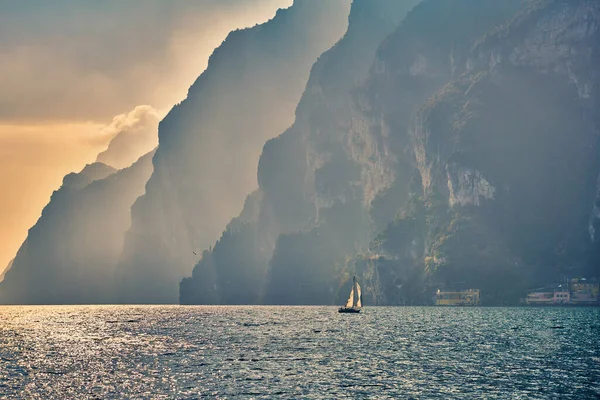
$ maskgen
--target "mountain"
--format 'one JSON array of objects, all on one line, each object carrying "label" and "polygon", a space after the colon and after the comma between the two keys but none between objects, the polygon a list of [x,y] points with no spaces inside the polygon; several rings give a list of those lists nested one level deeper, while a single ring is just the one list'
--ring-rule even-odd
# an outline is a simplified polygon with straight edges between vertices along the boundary
[{"label": "mountain", "polygon": [[[516,301],[526,288],[575,275],[599,276],[595,257],[598,247],[594,233],[596,218],[593,211],[597,193],[596,183],[600,172],[598,132],[599,123],[598,100],[600,53],[600,4],[596,1],[532,1],[508,23],[480,38],[474,45],[466,62],[466,72],[437,92],[418,111],[408,131],[421,181],[417,211],[400,219],[396,224],[403,225],[409,220],[416,224],[413,234],[423,246],[424,272],[430,281],[450,285],[454,282],[481,288],[488,304],[504,304]],[[397,255],[406,244],[397,242],[393,246]]]},{"label": "mountain", "polygon": [[[366,52],[352,62],[342,49],[349,41],[346,37],[315,63],[291,128],[265,145],[258,169],[260,189],[249,197],[241,216],[231,222],[217,244],[205,251],[191,278],[183,279],[180,289],[181,303],[219,303],[330,304],[338,301],[352,274],[360,277],[366,304],[428,304],[436,288],[480,287],[485,304],[515,304],[525,289],[575,275],[598,276],[600,212],[599,118],[598,98],[600,55],[600,3],[594,0],[506,0],[422,0],[387,38],[373,39],[372,57]],[[354,0],[347,38],[358,15],[373,3]],[[398,3],[381,4],[386,17]]]},{"label": "mountain", "polygon": [[[389,144],[394,155],[403,154],[404,167],[395,170],[390,204],[403,204],[396,216],[371,244],[369,251],[357,256],[349,269],[362,277],[369,302],[377,304],[427,304],[437,288],[480,288],[484,304],[516,304],[527,288],[538,287],[568,276],[598,276],[594,238],[596,186],[598,174],[598,101],[595,89],[598,84],[598,3],[594,1],[526,1],[506,22],[471,38],[466,46],[452,46],[428,55],[420,52],[401,66],[393,37],[383,46],[378,56],[381,73],[375,73],[366,89],[366,101],[375,115],[384,115],[385,126],[391,129]],[[412,108],[397,107],[408,91]],[[420,94],[418,103],[413,103],[414,93]],[[398,113],[398,109],[407,110],[407,114]],[[434,43],[445,45],[441,38]]]},{"label": "mountain", "polygon": [[112,302],[114,298],[114,269],[122,250],[124,235],[130,224],[130,207],[144,191],[144,186],[152,171],[152,152],[141,158],[130,167],[119,171],[107,165],[98,162],[87,166],[80,172],[67,175],[60,189],[54,192],[49,203],[44,209],[39,220],[29,231],[27,238],[19,250],[10,269],[6,271],[4,280],[0,285],[0,304],[94,304]]},{"label": "mountain", "polygon": [[[338,1],[298,0],[264,24],[231,33],[210,59],[208,67],[190,89],[186,100],[175,106],[159,126],[159,148],[121,171],[99,161],[66,177],[24,242],[0,286],[0,303],[171,303],[178,298],[182,304],[334,304],[347,294],[353,274],[360,280],[366,305],[429,304],[436,289],[481,288],[484,305],[515,305],[527,289],[574,276],[600,277],[600,3],[596,0],[370,0]],[[115,141],[104,156],[129,164],[127,147],[139,138],[134,129],[126,140]]]},{"label": "mountain", "polygon": [[[353,183],[360,179],[361,171],[356,159],[363,154],[352,154],[345,146],[354,139],[346,133],[356,123],[352,89],[367,78],[378,44],[398,26],[406,14],[418,1],[356,0],[352,4],[347,32],[339,42],[321,56],[312,69],[306,89],[298,105],[294,124],[282,134],[266,143],[258,165],[259,190],[249,197],[240,217],[231,222],[221,238],[210,251],[205,251],[201,261],[194,269],[192,278],[182,281],[180,299],[181,303],[214,303],[231,304],[269,302],[289,303],[298,286],[304,283],[297,275],[302,274],[307,287],[331,284],[326,265],[328,256],[353,251],[355,246],[368,244],[367,226],[361,226],[353,222],[364,217],[360,197],[361,188]],[[304,299],[321,304],[328,294]],[[345,230],[343,239],[333,238],[338,229]],[[344,222],[345,212],[350,217]]]},{"label": "mountain", "polygon": [[191,271],[197,258],[194,254],[214,242],[227,222],[241,209],[245,196],[256,188],[256,166],[264,142],[287,128],[293,120],[295,107],[306,84],[311,66],[320,54],[336,42],[346,29],[350,2],[346,0],[296,0],[290,8],[279,10],[273,19],[261,25],[231,33],[211,57],[207,69],[190,88],[186,100],[174,107],[159,126],[159,146],[153,161],[154,171],[147,185],[145,195],[138,199],[132,209],[132,223],[117,272],[119,286],[119,301],[129,303],[177,303],[178,281]]}]

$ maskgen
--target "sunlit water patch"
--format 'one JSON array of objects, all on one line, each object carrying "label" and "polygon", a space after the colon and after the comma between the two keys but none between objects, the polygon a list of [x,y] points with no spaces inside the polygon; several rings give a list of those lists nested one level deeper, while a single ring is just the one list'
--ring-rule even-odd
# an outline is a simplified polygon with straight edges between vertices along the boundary
[{"label": "sunlit water patch", "polygon": [[69,307],[0,307],[0,397],[36,399],[63,398],[438,398],[545,398],[595,398],[600,396],[600,310],[567,308],[538,309],[524,308],[366,308],[362,314],[338,314],[334,307],[192,307],[158,306],[73,306]]}]

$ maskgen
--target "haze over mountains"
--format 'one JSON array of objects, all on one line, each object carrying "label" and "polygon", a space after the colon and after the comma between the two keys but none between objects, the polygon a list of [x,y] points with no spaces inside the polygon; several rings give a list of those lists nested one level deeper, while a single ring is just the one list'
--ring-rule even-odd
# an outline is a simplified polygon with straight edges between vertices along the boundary
[{"label": "haze over mountains", "polygon": [[486,304],[513,304],[525,289],[572,275],[600,276],[600,159],[599,155],[600,5],[596,0],[353,0],[348,18],[349,2],[299,0],[265,24],[233,33],[212,56],[208,68],[191,87],[187,98],[160,123],[158,149],[119,172],[99,162],[66,179],[17,255],[0,288],[0,301],[12,303],[59,303],[82,302],[171,303],[200,304],[334,304],[354,274],[361,280],[366,304],[426,304],[436,288],[457,285],[481,288]]},{"label": "haze over mountains", "polygon": [[5,303],[28,304],[62,304],[111,303],[115,299],[114,280],[115,267],[123,248],[124,235],[130,224],[130,206],[144,191],[144,186],[152,171],[152,152],[141,158],[130,167],[119,171],[105,164],[98,162],[87,166],[80,173],[67,175],[64,179],[62,187],[54,193],[36,225],[30,230],[27,239],[20,249],[0,288],[0,300]]},{"label": "haze over mountains", "polygon": [[227,304],[261,303],[261,291],[266,291],[268,303],[296,303],[297,290],[304,287],[306,295],[299,303],[328,304],[333,299],[328,287],[331,283],[331,268],[338,255],[348,253],[368,244],[367,225],[356,223],[362,208],[360,188],[348,181],[360,179],[361,169],[356,167],[353,157],[361,158],[364,154],[350,154],[344,146],[352,140],[346,135],[355,123],[351,90],[366,78],[378,45],[390,34],[416,2],[354,0],[347,33],[334,47],[322,55],[314,66],[305,92],[298,106],[294,124],[280,136],[266,143],[258,165],[259,190],[251,195],[240,218],[233,221],[211,252],[205,252],[201,262],[196,266],[192,279],[183,281],[180,297],[183,303],[212,302]]},{"label": "haze over mountains", "polygon": [[138,199],[132,209],[132,226],[126,237],[125,246],[117,272],[120,301],[127,303],[151,303],[178,302],[178,282],[190,272],[199,252],[216,240],[227,221],[242,208],[245,195],[256,188],[256,165],[264,141],[277,135],[291,123],[296,105],[306,84],[311,66],[319,55],[339,39],[346,29],[350,2],[346,0],[319,1],[315,0],[296,0],[291,8],[279,10],[271,21],[253,28],[232,32],[210,58],[208,68],[190,88],[187,99],[172,109],[159,126],[159,147],[153,161],[154,172],[147,185],[145,195]]},{"label": "haze over mountains", "polygon": [[[162,122],[159,129],[160,147],[152,161],[153,177],[148,183],[146,196],[142,197],[146,180],[139,181],[143,190],[132,199],[115,204],[115,218],[123,221],[122,212],[132,215],[132,225],[126,241],[120,244],[117,260],[110,256],[97,258],[111,273],[112,290],[107,302],[177,302],[179,280],[191,271],[196,259],[193,253],[217,238],[223,226],[242,206],[246,193],[256,188],[256,163],[265,140],[278,134],[293,120],[294,109],[306,84],[311,66],[320,54],[336,42],[346,30],[350,0],[296,0],[290,8],[279,10],[272,20],[254,27],[232,32],[211,57],[208,68],[191,87],[187,99],[175,107]],[[41,289],[55,295],[59,304],[62,287],[52,284],[44,285],[41,276],[54,270],[39,258],[23,258],[23,254],[32,252],[28,238],[0,290],[0,300],[7,302],[38,302],[37,298],[29,299],[28,295],[13,296],[22,288]],[[132,132],[124,131],[98,159],[121,168],[129,163],[126,149],[140,138],[146,146],[146,140]],[[67,272],[85,269],[86,259],[71,256],[73,252],[84,255],[89,252],[79,248],[79,243],[63,238],[59,247],[43,244],[69,257],[56,263]],[[59,232],[42,217],[31,231],[43,230],[42,241],[48,241]],[[90,217],[77,212],[94,213],[95,218],[105,218],[105,210],[101,204],[99,209],[80,210],[69,208],[65,211],[77,219]],[[104,241],[96,235],[94,224],[89,224],[90,231],[78,234]],[[56,197],[47,208],[65,207],[66,201]],[[118,240],[124,232],[117,230],[108,235],[108,241]],[[96,297],[82,297],[77,301],[85,303],[98,301]],[[129,216],[124,219],[125,230],[130,229]],[[152,283],[168,289],[150,290]],[[66,218],[55,218],[62,224],[69,225]],[[34,277],[36,270],[47,271]],[[131,211],[131,207],[136,197],[140,197]],[[21,258],[26,267],[18,267]]]},{"label": "haze over mountains", "polygon": [[[253,26],[271,19],[278,8],[290,7],[294,0],[106,0],[102,2],[63,0],[0,1],[0,59],[0,122],[0,186],[8,188],[0,198],[0,272],[8,264],[26,238],[27,232],[38,220],[53,191],[59,188],[66,173],[80,171],[86,164],[94,162],[114,135],[110,132],[111,120],[142,105],[149,105],[158,110],[162,119],[173,105],[184,99],[191,84],[206,67],[210,55],[232,30]],[[131,156],[131,163],[145,152],[140,151]]]},{"label": "haze over mountains", "polygon": [[[597,275],[596,246],[590,234],[598,172],[597,86],[598,82],[598,2],[543,1],[425,0],[417,5],[391,35],[380,42],[364,80],[359,73],[364,54],[336,50],[352,44],[353,21],[376,3],[354,1],[348,35],[315,64],[293,127],[265,145],[258,168],[260,189],[249,204],[256,211],[255,219],[234,220],[211,251],[205,252],[192,277],[181,282],[182,303],[208,303],[331,304],[340,301],[338,292],[346,293],[352,274],[362,281],[366,304],[428,304],[437,287],[481,287],[486,304],[515,304],[525,289],[571,275]],[[381,2],[385,16],[393,15],[392,4]],[[381,26],[381,20],[365,19],[373,26]],[[358,66],[352,77],[349,65]]]}]

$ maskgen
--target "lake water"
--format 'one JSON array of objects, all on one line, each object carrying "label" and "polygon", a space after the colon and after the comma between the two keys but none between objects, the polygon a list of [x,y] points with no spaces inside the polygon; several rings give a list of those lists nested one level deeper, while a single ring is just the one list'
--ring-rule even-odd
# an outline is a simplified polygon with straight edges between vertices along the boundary
[{"label": "lake water", "polygon": [[358,315],[338,314],[335,307],[189,307],[167,306],[73,306],[69,307],[0,307],[0,398],[48,399],[53,398],[379,398],[538,398],[583,399],[600,397],[600,308],[483,308],[371,307]]}]

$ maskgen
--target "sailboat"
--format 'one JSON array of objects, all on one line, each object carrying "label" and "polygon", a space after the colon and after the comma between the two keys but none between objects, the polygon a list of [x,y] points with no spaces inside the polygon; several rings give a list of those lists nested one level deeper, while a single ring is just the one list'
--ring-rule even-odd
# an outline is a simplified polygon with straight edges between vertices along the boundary
[{"label": "sailboat", "polygon": [[360,286],[356,280],[355,276],[353,276],[353,283],[349,298],[348,299],[345,306],[339,308],[338,311],[340,313],[360,313],[362,306],[362,295]]}]

